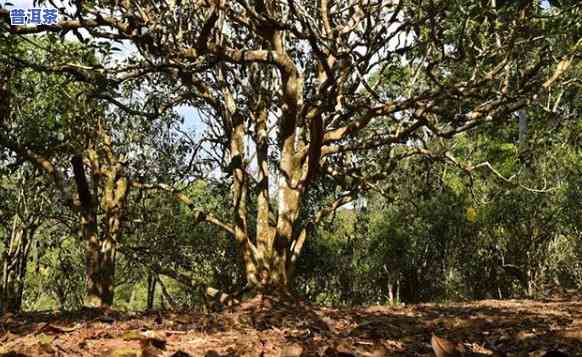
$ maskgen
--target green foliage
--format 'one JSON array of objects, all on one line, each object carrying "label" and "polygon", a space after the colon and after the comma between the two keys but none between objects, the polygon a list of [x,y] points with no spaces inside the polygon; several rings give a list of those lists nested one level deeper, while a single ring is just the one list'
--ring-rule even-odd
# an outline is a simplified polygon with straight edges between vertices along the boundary
[{"label": "green foliage", "polygon": [[[548,133],[543,114],[531,112],[529,158],[526,162],[517,147],[517,126],[466,134],[456,138],[451,146],[455,157],[469,157],[473,163],[488,161],[504,176],[518,175],[521,186],[505,182],[484,170],[470,176],[446,164],[418,158],[394,173],[384,187],[385,194],[370,194],[365,196],[365,207],[340,211],[333,222],[318,229],[312,240],[307,242],[298,273],[298,290],[310,300],[330,304],[387,303],[391,286],[394,300],[406,302],[498,298],[532,295],[537,296],[562,289],[580,289],[581,201],[580,166],[582,162],[579,146],[567,144],[573,140],[580,143],[580,132],[576,122]],[[543,185],[548,189],[540,192],[528,190]]]},{"label": "green foliage", "polygon": [[[322,177],[301,198],[302,207],[296,226],[309,223],[311,237],[307,240],[296,271],[295,291],[314,302],[333,305],[455,300],[540,295],[552,289],[582,288],[582,158],[579,86],[582,69],[576,61],[562,80],[538,90],[527,87],[553,77],[559,59],[578,54],[582,22],[575,2],[554,0],[548,9],[532,5],[535,16],[523,17],[518,2],[501,2],[493,12],[488,1],[405,2],[402,16],[417,25],[402,24],[412,48],[390,48],[380,70],[374,73],[359,73],[375,91],[358,84],[335,99],[315,98],[313,108],[341,108],[322,115],[329,131],[359,120],[359,108],[380,108],[385,101],[421,96],[403,110],[370,117],[365,131],[358,125],[350,130],[365,132],[327,145],[370,144],[371,149],[328,155],[319,168],[350,172]],[[71,183],[69,156],[111,146],[127,176],[138,183],[166,184],[192,199],[190,207],[176,202],[175,192],[131,187],[116,254],[115,307],[129,310],[174,307],[194,308],[202,304],[201,290],[208,285],[229,292],[239,292],[246,283],[237,241],[214,226],[201,224],[203,212],[210,211],[225,222],[231,221],[232,167],[220,167],[228,158],[227,128],[210,121],[202,123],[215,131],[197,146],[189,136],[179,134],[187,125],[173,110],[158,112],[166,102],[186,100],[199,87],[176,84],[180,71],[223,65],[227,84],[199,96],[220,97],[230,87],[243,116],[250,116],[251,100],[258,83],[242,90],[236,86],[252,77],[234,75],[236,66],[218,57],[184,66],[158,54],[126,59],[129,66],[143,62],[153,66],[139,80],[111,83],[100,72],[113,58],[114,46],[110,41],[88,40],[86,44],[59,40],[55,34],[30,39],[19,36],[3,37],[0,46],[0,73],[10,73],[8,89],[13,93],[10,116],[0,124],[2,133],[35,152],[43,154],[62,170],[66,183]],[[49,181],[26,181],[27,187],[42,187],[21,199],[17,194],[19,169],[36,176],[36,170],[23,169],[21,160],[4,150],[0,154],[0,252],[3,265],[7,260],[12,223],[22,205],[41,212],[39,230],[26,262],[24,309],[77,309],[83,304],[85,277],[85,243],[79,237],[79,214],[61,203],[61,192],[54,192]],[[438,132],[460,127],[459,116],[493,100],[524,101],[529,133],[521,143],[515,110],[479,119],[481,127],[451,138]],[[318,226],[308,221],[320,210],[351,189],[358,200]],[[251,181],[248,204],[249,237],[255,237],[257,187]],[[415,121],[406,119],[421,115],[420,129],[395,143],[391,138]],[[307,72],[314,63],[303,62],[306,54],[298,45],[289,54]],[[304,99],[310,99],[320,81],[307,75]],[[102,120],[113,141],[107,144],[97,135],[98,119]],[[86,70],[51,69],[54,64],[70,63],[93,68]],[[358,60],[339,49],[333,65]],[[106,211],[98,206],[99,234],[106,230]],[[280,152],[271,149],[268,163],[276,173]],[[105,95],[121,103],[124,111],[98,99]],[[90,183],[98,182],[102,174],[92,163]],[[215,73],[202,70],[199,82],[215,80]],[[409,158],[397,167],[388,165],[398,154]],[[201,111],[209,109],[196,98],[188,102]],[[222,121],[222,101],[216,100],[216,115]],[[308,137],[311,127],[305,126],[298,135]],[[487,163],[496,170],[482,170],[478,163]],[[475,78],[483,78],[479,85],[465,85]],[[434,154],[409,154],[420,148]],[[225,43],[235,39],[236,32],[228,33]],[[274,117],[282,107],[267,109]],[[142,55],[149,50],[145,44],[139,44]],[[255,63],[240,71],[256,71]],[[444,90],[433,98],[432,88]],[[538,61],[543,71],[532,71]],[[95,186],[96,200],[103,188]],[[274,102],[283,97],[271,92]]]}]

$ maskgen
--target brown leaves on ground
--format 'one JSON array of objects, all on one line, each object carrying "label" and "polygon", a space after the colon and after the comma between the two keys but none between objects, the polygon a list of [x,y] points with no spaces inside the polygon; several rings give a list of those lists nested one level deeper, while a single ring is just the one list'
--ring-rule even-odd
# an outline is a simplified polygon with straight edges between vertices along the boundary
[{"label": "brown leaves on ground", "polygon": [[176,357],[195,356],[221,357],[232,356],[283,356],[288,357],[313,356],[433,356],[430,342],[432,333],[454,341],[461,341],[463,345],[455,345],[460,349],[485,356],[492,355],[494,350],[504,351],[509,357],[538,357],[551,350],[563,351],[572,356],[582,356],[582,303],[579,296],[564,300],[557,299],[541,301],[525,300],[496,301],[491,300],[472,303],[439,305],[435,304],[414,305],[403,307],[377,307],[346,309],[335,309],[312,306],[301,302],[291,302],[259,297],[219,313],[205,314],[194,312],[121,313],[117,312],[95,313],[33,313],[15,316],[6,314],[0,321],[0,356],[102,356],[129,357],[172,356]]}]

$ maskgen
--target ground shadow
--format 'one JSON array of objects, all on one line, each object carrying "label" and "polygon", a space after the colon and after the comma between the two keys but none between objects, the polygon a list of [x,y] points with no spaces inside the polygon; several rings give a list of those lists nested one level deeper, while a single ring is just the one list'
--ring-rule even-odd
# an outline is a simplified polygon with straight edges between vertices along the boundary
[{"label": "ground shadow", "polygon": [[62,313],[44,312],[4,316],[0,321],[0,353],[12,352],[30,356],[68,355],[93,356],[124,348],[142,353],[148,347],[164,356],[359,356],[432,356],[429,342],[432,332],[452,340],[463,341],[467,350],[486,355],[494,348],[516,356],[538,356],[544,351],[554,349],[566,352],[571,356],[582,356],[582,303],[580,299],[535,301],[529,300],[502,301],[490,300],[472,303],[446,304],[424,304],[399,307],[380,307],[334,309],[311,305],[301,301],[259,296],[252,300],[225,309],[219,313],[181,312],[164,311],[137,313],[88,310]]}]

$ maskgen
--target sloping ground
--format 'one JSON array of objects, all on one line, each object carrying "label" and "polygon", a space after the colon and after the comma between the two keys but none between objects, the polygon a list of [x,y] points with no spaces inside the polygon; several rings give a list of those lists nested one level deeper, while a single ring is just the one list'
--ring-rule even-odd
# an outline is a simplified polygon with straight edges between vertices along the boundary
[{"label": "sloping ground", "polygon": [[72,313],[37,313],[18,316],[4,316],[0,324],[0,356],[211,356],[429,356],[433,356],[429,344],[431,332],[450,339],[464,341],[466,349],[488,355],[492,346],[512,356],[539,356],[544,350],[557,349],[574,356],[582,356],[582,294],[577,294],[566,298],[541,301],[525,300],[496,301],[492,300],[460,304],[426,304],[401,307],[373,307],[357,309],[328,309],[300,303],[285,303],[259,298],[220,313],[206,314],[191,312],[160,312],[141,314],[110,312],[98,314],[92,311]]}]

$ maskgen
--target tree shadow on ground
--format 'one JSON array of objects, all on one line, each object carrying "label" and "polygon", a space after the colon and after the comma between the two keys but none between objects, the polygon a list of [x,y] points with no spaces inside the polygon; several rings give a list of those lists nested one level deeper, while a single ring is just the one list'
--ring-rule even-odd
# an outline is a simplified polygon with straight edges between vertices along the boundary
[{"label": "tree shadow on ground", "polygon": [[[512,356],[539,356],[544,351],[556,349],[566,352],[571,356],[582,356],[582,304],[581,299],[536,301],[529,300],[503,301],[490,300],[472,303],[446,304],[426,304],[397,307],[376,306],[372,307],[334,309],[311,305],[300,301],[260,296],[237,305],[228,307],[219,313],[179,312],[166,311],[135,313],[82,311],[70,313],[58,313],[44,312],[4,316],[0,322],[0,353],[18,352],[28,356],[70,355],[89,356],[97,355],[110,356],[118,349],[136,350],[136,355],[145,355],[146,348],[157,349],[162,356],[360,356],[432,356],[429,341],[432,333],[452,340],[463,341],[467,350],[488,355],[493,347]],[[164,343],[150,345],[156,340]]]}]

